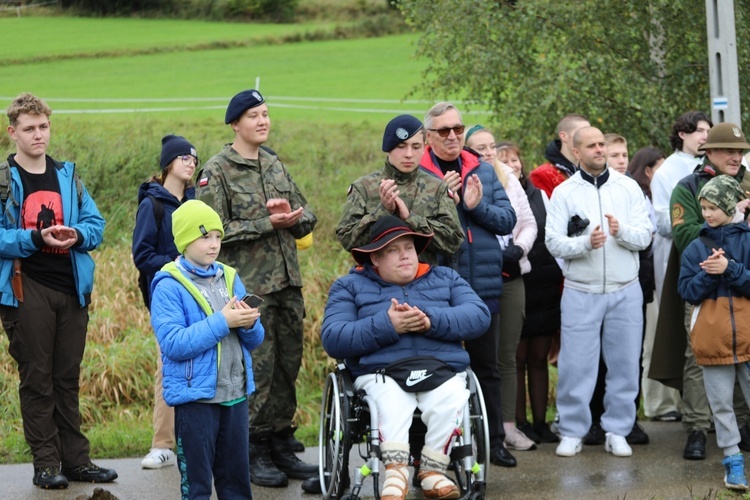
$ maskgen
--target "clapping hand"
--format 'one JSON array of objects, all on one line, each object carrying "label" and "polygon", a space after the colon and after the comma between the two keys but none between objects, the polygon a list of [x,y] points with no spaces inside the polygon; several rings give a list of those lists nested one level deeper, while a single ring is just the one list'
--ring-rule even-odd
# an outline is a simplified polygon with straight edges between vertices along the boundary
[{"label": "clapping hand", "polygon": [[724,273],[728,265],[728,261],[724,255],[724,249],[712,249],[712,254],[704,261],[699,264],[701,268],[709,274],[716,275],[720,275]]},{"label": "clapping hand", "polygon": [[45,244],[50,247],[65,249],[69,248],[77,242],[78,237],[75,229],[62,225],[55,225],[42,229],[40,233]]},{"label": "clapping hand", "polygon": [[429,318],[426,314],[416,307],[409,306],[407,303],[399,304],[396,298],[392,298],[390,307],[388,310],[388,314],[395,329],[398,334],[411,333],[416,333],[428,331],[431,327],[431,323]]}]

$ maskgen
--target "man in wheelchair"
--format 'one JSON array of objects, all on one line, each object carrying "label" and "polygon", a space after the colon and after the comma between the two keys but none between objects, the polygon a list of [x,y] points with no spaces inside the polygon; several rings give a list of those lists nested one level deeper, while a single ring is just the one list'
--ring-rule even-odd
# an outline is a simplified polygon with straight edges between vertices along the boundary
[{"label": "man in wheelchair", "polygon": [[490,311],[464,279],[452,269],[418,262],[418,256],[427,246],[433,235],[415,233],[397,216],[384,216],[372,226],[369,244],[350,251],[359,265],[334,283],[329,292],[322,329],[322,344],[331,357],[344,360],[353,377],[355,390],[364,390],[375,402],[378,410],[382,460],[387,470],[381,498],[385,500],[403,500],[409,489],[409,432],[415,408],[420,408],[422,420],[427,428],[418,477],[425,497],[436,499],[455,499],[460,497],[459,489],[445,474],[449,460],[448,453],[461,421],[469,395],[466,385],[466,371],[470,358],[462,346],[462,341],[481,336],[490,325]]}]

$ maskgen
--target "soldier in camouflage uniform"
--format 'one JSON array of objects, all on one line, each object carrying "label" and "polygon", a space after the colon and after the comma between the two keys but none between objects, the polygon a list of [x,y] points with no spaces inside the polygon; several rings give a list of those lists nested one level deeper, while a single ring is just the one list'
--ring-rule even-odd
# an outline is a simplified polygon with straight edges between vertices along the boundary
[{"label": "soldier in camouflage uniform", "polygon": [[421,121],[409,115],[400,115],[389,122],[384,131],[382,150],[388,154],[384,167],[377,171],[358,179],[350,186],[344,211],[336,231],[339,241],[347,251],[368,244],[371,226],[384,215],[394,215],[402,219],[415,232],[435,234],[432,241],[425,251],[421,254],[420,259],[432,265],[442,264],[449,265],[451,257],[456,253],[464,239],[455,204],[446,184],[441,180],[420,169],[419,164],[424,146],[424,133]]},{"label": "soldier in camouflage uniform", "polygon": [[302,280],[297,258],[296,238],[301,238],[312,232],[317,220],[291,176],[278,157],[261,147],[268,137],[270,122],[266,103],[258,91],[246,90],[232,97],[224,120],[235,132],[234,142],[208,160],[198,178],[197,197],[215,209],[221,217],[225,232],[219,259],[237,269],[248,290],[265,298],[260,309],[266,331],[265,342],[252,353],[257,391],[250,398],[250,466],[252,483],[264,486],[287,486],[288,477],[303,479],[317,474],[317,466],[303,463],[294,453],[292,447],[294,429],[291,425],[297,406],[295,385],[302,358],[304,304],[301,290]]}]

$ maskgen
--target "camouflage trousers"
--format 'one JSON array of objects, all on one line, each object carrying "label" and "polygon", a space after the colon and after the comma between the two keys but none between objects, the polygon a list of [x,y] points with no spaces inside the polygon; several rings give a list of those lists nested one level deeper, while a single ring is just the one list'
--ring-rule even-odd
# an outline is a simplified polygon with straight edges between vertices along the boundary
[{"label": "camouflage trousers", "polygon": [[252,352],[253,372],[256,389],[249,399],[249,418],[251,434],[270,431],[277,432],[289,427],[296,411],[297,404],[295,384],[300,367],[303,347],[303,319],[305,314],[303,297],[300,288],[291,286],[282,290],[264,295],[264,303],[260,306],[261,320],[265,329],[265,338],[261,345]]}]

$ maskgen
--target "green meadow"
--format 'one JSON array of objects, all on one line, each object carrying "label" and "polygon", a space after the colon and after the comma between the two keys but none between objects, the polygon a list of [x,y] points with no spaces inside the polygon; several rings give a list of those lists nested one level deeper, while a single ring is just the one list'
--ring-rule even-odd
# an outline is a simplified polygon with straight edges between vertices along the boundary
[{"label": "green meadow", "polygon": [[[288,37],[300,32],[335,33],[338,28],[330,23],[295,25],[260,25],[165,20],[46,18],[0,18],[0,30],[16,42],[0,46],[0,101],[5,107],[16,94],[29,91],[46,99],[53,109],[51,156],[77,162],[79,172],[108,222],[103,247],[96,251],[97,270],[87,348],[81,373],[81,412],[94,457],[140,456],[150,448],[155,342],[137,288],[130,248],[138,185],[157,171],[161,136],[172,132],[188,137],[204,161],[232,139],[231,129],[222,122],[226,105],[233,94],[256,85],[256,77],[268,101],[273,125],[268,145],[277,151],[294,176],[319,219],[313,247],[299,255],[305,283],[305,351],[298,387],[300,436],[310,445],[316,441],[322,380],[333,364],[320,347],[319,330],[328,289],[334,279],[347,272],[352,262],[336,241],[334,231],[351,181],[379,167],[385,156],[379,149],[385,124],[396,114],[411,113],[421,117],[434,101],[421,95],[405,98],[418,83],[425,62],[412,59],[416,34],[368,38],[292,42]],[[23,439],[17,393],[17,372],[7,352],[7,337],[0,334],[0,462],[27,462],[31,459]],[[0,151],[3,158],[14,150],[12,142],[2,133]],[[482,119],[482,114],[465,116],[467,123]],[[0,123],[8,127],[4,113]]]}]

